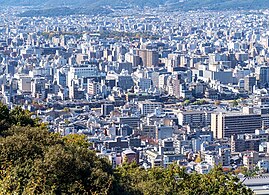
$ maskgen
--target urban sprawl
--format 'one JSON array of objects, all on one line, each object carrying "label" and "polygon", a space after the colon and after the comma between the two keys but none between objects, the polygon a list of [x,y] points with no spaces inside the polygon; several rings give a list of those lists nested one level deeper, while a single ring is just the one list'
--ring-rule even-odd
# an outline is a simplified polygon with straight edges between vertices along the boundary
[{"label": "urban sprawl", "polygon": [[[108,15],[80,15],[56,17],[18,17],[19,8],[9,8],[1,13],[0,24],[0,97],[2,102],[12,108],[19,105],[33,113],[32,117],[36,117],[48,126],[49,131],[63,135],[74,134],[84,134],[89,141],[98,156],[108,158],[114,168],[125,162],[135,162],[147,169],[158,166],[166,167],[171,164],[175,163],[186,168],[188,172],[208,173],[215,165],[222,165],[223,169],[239,171],[238,177],[255,191],[260,189],[255,184],[264,184],[263,189],[268,189],[269,147],[269,11],[241,11],[167,12],[157,9],[119,9]],[[248,177],[252,175],[263,175],[259,177]]]}]

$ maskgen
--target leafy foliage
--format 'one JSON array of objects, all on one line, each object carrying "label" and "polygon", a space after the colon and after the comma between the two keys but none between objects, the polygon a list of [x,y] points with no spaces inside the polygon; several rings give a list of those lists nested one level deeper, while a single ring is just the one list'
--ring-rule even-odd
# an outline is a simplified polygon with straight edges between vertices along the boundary
[{"label": "leafy foliage", "polygon": [[7,106],[1,103],[0,104],[0,134],[3,131],[8,129],[11,125],[11,123],[10,125],[11,121],[9,115],[9,110]]},{"label": "leafy foliage", "polygon": [[22,108],[18,106],[11,110],[9,110],[7,106],[1,103],[0,104],[0,135],[5,131],[9,129],[10,127],[14,125],[21,126],[29,126],[34,127],[39,126],[38,119],[31,119],[32,113],[27,110],[23,110]]},{"label": "leafy foliage", "polygon": [[108,194],[116,186],[113,174],[112,168],[106,160],[98,158],[93,151],[89,150],[85,140],[82,142],[79,136],[72,137],[72,136],[62,138],[60,135],[47,132],[46,129],[22,127],[14,127],[10,130],[12,135],[0,138],[0,163],[1,167],[0,186],[0,194],[88,194]]},{"label": "leafy foliage", "polygon": [[213,169],[210,173],[205,175],[193,173],[188,175],[185,170],[181,168],[176,165],[171,166],[166,169],[157,167],[149,170],[144,170],[140,168],[133,165],[126,166],[126,165],[117,169],[118,179],[120,183],[124,183],[131,188],[128,189],[135,189],[139,190],[140,194],[144,194],[148,195],[153,194],[181,194],[185,195],[194,194],[200,195],[211,194],[231,195],[242,194],[248,195],[249,194],[253,194],[253,192],[242,185],[239,181],[239,179],[229,174],[224,174],[220,166]]},{"label": "leafy foliage", "polygon": [[239,104],[237,100],[233,100],[231,103],[232,108],[233,107],[237,107]]}]

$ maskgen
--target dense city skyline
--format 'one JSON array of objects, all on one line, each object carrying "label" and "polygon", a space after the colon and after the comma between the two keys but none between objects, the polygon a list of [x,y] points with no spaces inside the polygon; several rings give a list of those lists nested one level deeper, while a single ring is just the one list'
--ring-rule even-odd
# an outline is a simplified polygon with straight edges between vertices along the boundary
[{"label": "dense city skyline", "polygon": [[[101,1],[89,7],[79,8],[89,0],[57,2],[60,7],[46,8],[53,1],[42,1],[38,7],[20,6],[28,1],[9,1],[9,5],[16,2],[18,6],[1,7],[0,22],[0,166],[4,174],[0,178],[0,192],[35,194],[46,193],[47,188],[53,194],[59,192],[97,194],[117,194],[122,190],[127,194],[152,194],[156,184],[159,194],[198,194],[208,192],[219,194],[228,194],[234,190],[236,194],[269,193],[269,24],[269,14],[268,3],[264,1],[201,1],[191,0],[182,2],[168,1],[151,1],[127,1],[127,6],[115,1],[110,5]],[[68,2],[78,3],[77,7],[70,6]],[[196,3],[192,10],[187,9]],[[229,190],[224,192],[226,185]]]}]

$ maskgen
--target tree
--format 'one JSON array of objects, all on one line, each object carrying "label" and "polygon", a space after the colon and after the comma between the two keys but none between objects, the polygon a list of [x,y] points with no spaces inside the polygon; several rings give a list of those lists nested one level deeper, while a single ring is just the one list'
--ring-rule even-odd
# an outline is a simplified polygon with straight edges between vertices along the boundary
[{"label": "tree", "polygon": [[101,159],[96,156],[94,152],[88,149],[88,145],[83,137],[75,136],[62,137],[58,134],[50,133],[45,129],[24,127],[12,127],[9,131],[9,136],[0,138],[0,165],[1,169],[0,182],[0,194],[106,194],[114,192],[114,188],[117,189],[117,184],[114,179],[112,167],[105,159]]},{"label": "tree", "polygon": [[92,143],[90,143],[86,141],[86,136],[84,135],[74,134],[70,134],[68,135],[64,137],[63,136],[63,141],[68,144],[77,146],[79,147],[88,148],[92,146]]},{"label": "tree", "polygon": [[14,125],[17,126],[27,126],[36,127],[40,125],[39,123],[39,119],[38,118],[34,119],[32,119],[32,113],[27,110],[23,110],[21,107],[17,106],[13,109],[9,110],[9,109],[6,104],[5,106],[3,103],[0,103],[0,135],[3,135],[3,132],[7,131],[10,127]]},{"label": "tree", "polygon": [[156,167],[151,169],[145,170],[131,164],[129,166],[125,164],[123,167],[120,167],[116,169],[118,175],[117,178],[119,185],[125,185],[127,186],[138,194],[144,194],[148,195],[153,194],[182,194],[187,195],[192,194],[196,194],[200,195],[205,194],[220,194],[224,195],[233,194],[244,194],[249,195],[254,193],[239,182],[239,179],[229,174],[224,174],[221,167],[216,167],[208,174],[196,174],[198,173],[187,174],[184,168],[180,168],[177,164],[173,164],[167,168]]},{"label": "tree", "polygon": [[70,108],[66,107],[62,110],[65,112],[70,112]]},{"label": "tree", "polygon": [[209,103],[205,100],[201,99],[202,100],[198,100],[193,103],[193,105],[203,105]]},{"label": "tree", "polygon": [[5,130],[6,130],[11,126],[11,122],[9,116],[9,110],[7,106],[2,103],[0,103],[0,134]]},{"label": "tree", "polygon": [[186,99],[183,103],[184,106],[186,106],[190,104],[192,102],[190,100]]},{"label": "tree", "polygon": [[37,125],[37,120],[31,119],[32,113],[27,110],[25,110],[18,106],[17,105],[14,109],[10,110],[10,120],[11,120],[13,125],[24,126],[29,126],[33,127]]},{"label": "tree", "polygon": [[217,100],[213,103],[217,106],[219,106],[221,103],[221,101]]},{"label": "tree", "polygon": [[199,153],[195,159],[195,163],[200,163],[202,161],[201,156]]},{"label": "tree", "polygon": [[232,102],[232,106],[235,107],[237,107],[239,104],[237,100],[233,100]]}]

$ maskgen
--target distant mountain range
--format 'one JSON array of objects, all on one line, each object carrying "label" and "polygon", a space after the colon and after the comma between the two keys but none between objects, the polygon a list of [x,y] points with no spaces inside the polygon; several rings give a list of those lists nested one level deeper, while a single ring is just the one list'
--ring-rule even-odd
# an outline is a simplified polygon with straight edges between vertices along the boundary
[{"label": "distant mountain range", "polygon": [[[59,15],[63,14],[82,13],[86,13],[90,12],[94,10],[94,12],[109,13],[109,9],[110,7],[114,8],[119,6],[122,7],[143,7],[147,6],[150,7],[165,6],[169,9],[176,10],[195,10],[204,9],[215,10],[238,9],[248,10],[251,9],[260,9],[269,8],[269,0],[0,0],[0,5],[13,6],[37,6],[40,8],[37,10],[33,10],[32,14],[37,15],[44,15],[48,11],[53,11],[52,16],[54,12]],[[66,8],[59,12],[60,7],[69,7]],[[27,12],[26,16],[31,14],[30,12]]]},{"label": "distant mountain range", "polygon": [[182,3],[178,3],[177,5],[182,6],[183,9],[194,9],[205,8],[213,10],[217,10],[236,9],[247,9],[245,10],[254,9],[264,9],[269,8],[269,0],[188,0]]},{"label": "distant mountain range", "polygon": [[155,7],[159,5],[170,4],[177,5],[181,8],[188,9],[195,9],[203,7],[211,9],[223,9],[246,8],[248,9],[253,8],[253,9],[260,8],[269,8],[269,0],[0,0],[0,5],[8,5],[12,6],[17,5],[44,6],[48,6],[52,7],[65,5],[68,6],[74,6],[79,7],[84,6],[88,7],[89,6],[107,6],[105,5],[114,6],[138,6],[142,7],[144,6]]},{"label": "distant mountain range", "polygon": [[0,0],[0,5],[17,6],[22,6],[20,5],[27,6],[46,6],[50,7],[61,6],[88,7],[105,6],[142,6],[140,7],[147,6],[156,6],[164,4],[167,0]]}]

